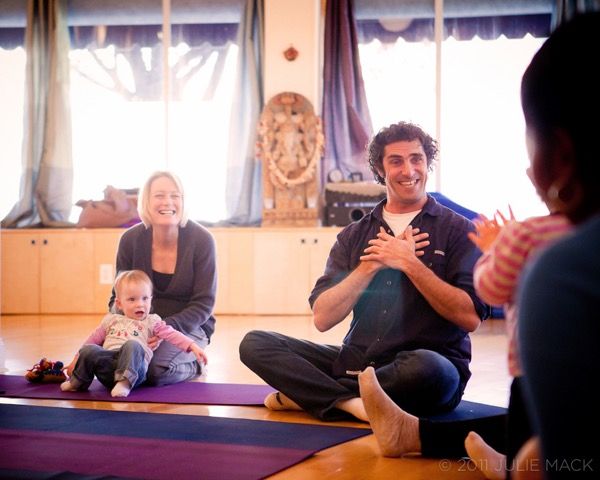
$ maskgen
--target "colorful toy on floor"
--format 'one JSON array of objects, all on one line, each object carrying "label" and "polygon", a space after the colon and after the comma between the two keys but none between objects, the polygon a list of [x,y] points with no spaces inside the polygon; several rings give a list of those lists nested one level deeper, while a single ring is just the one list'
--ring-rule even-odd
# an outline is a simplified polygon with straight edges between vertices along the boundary
[{"label": "colorful toy on floor", "polygon": [[64,366],[63,362],[58,361],[52,362],[45,358],[42,358],[39,363],[36,364],[26,372],[25,377],[29,382],[36,383],[60,383],[66,381],[66,376],[62,370]]}]

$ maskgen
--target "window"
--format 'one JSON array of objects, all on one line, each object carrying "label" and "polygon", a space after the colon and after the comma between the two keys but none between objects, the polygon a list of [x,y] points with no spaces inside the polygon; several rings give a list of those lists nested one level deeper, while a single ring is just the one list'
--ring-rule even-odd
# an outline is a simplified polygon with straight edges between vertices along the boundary
[{"label": "window", "polygon": [[[72,201],[102,198],[107,185],[123,188],[138,188],[151,172],[158,169],[170,169],[180,176],[186,188],[186,203],[191,219],[215,223],[225,217],[225,186],[231,109],[237,70],[237,30],[245,3],[241,0],[228,0],[216,3],[209,0],[198,0],[192,5],[174,5],[170,16],[172,23],[169,56],[169,103],[164,102],[163,79],[162,6],[151,0],[137,0],[111,6],[101,2],[70,2],[68,15],[70,39],[70,106],[72,127],[73,177]],[[24,36],[26,19],[25,3],[0,3],[0,94],[2,113],[0,127],[0,157],[2,164],[0,204],[0,218],[4,217],[18,200],[22,166],[23,116],[25,80]],[[75,206],[69,219],[76,223],[81,210]]]},{"label": "window", "polygon": [[2,111],[0,118],[0,161],[1,165],[0,186],[0,219],[5,217],[12,208],[19,196],[19,190],[22,166],[21,160],[23,135],[23,114],[25,79],[25,66],[26,58],[23,46],[3,49],[0,45],[0,74],[0,103]]},{"label": "window", "polygon": [[537,195],[525,172],[529,164],[525,143],[525,126],[520,101],[520,83],[523,72],[544,39],[527,36],[521,39],[508,39],[502,36],[494,40],[482,40],[478,38],[465,42],[450,38],[443,43],[442,75],[441,184],[444,193],[459,203],[490,216],[498,209],[507,214],[509,202],[517,218],[522,219],[530,216],[548,214],[547,209]]},{"label": "window", "polygon": [[[108,185],[123,188],[138,188],[153,170],[170,169],[181,177],[186,191],[186,203],[191,219],[217,222],[225,216],[225,200],[226,150],[237,54],[237,46],[230,41],[235,38],[236,25],[211,26],[187,25],[180,28],[173,27],[173,32],[179,32],[177,43],[171,47],[169,55],[171,73],[169,109],[167,114],[163,100],[162,53],[158,26],[134,27],[113,27],[113,37],[109,26],[103,46],[93,42],[75,46],[71,51],[71,102],[73,131],[74,199],[101,198],[103,189]],[[220,35],[220,41],[196,36],[200,29],[205,36],[211,29]],[[80,209],[74,209],[72,221],[76,221]],[[103,30],[97,28],[91,37],[95,37]],[[167,116],[169,136],[165,134]]]},{"label": "window", "polygon": [[384,43],[374,38],[371,42],[359,44],[359,53],[369,109],[375,133],[381,128],[402,120],[418,124],[430,134],[435,133],[435,110],[436,106],[435,85],[435,44],[429,41],[419,42],[406,42],[403,38],[392,44]]},{"label": "window", "polygon": [[[520,104],[520,79],[529,61],[545,39],[544,32],[549,31],[549,15],[534,15],[529,18],[506,17],[498,19],[465,19],[466,24],[456,19],[447,19],[444,26],[446,37],[442,43],[440,145],[440,162],[438,166],[442,193],[468,208],[490,216],[497,208],[506,213],[509,202],[518,218],[548,213],[524,172],[529,163],[525,146],[524,122]],[[432,135],[436,133],[435,114],[436,110],[435,65],[436,46],[433,40],[433,19],[391,21],[358,20],[360,61],[374,130],[401,120],[411,121],[419,124]],[[435,175],[430,175],[428,190],[435,190]]]}]

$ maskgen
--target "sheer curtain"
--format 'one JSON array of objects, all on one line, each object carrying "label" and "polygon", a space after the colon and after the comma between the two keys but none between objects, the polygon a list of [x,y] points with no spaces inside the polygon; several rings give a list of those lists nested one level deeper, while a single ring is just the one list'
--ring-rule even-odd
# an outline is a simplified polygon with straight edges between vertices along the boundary
[{"label": "sheer curtain", "polygon": [[70,225],[67,221],[71,208],[72,175],[71,128],[69,101],[69,37],[66,19],[66,0],[28,0],[27,11],[26,47],[27,54],[25,107],[24,112],[23,164],[19,200],[2,222],[2,227],[21,227],[37,225],[52,226]]},{"label": "sheer curtain", "polygon": [[367,103],[358,52],[358,43],[353,10],[353,2],[349,0],[328,0],[327,5],[325,27],[323,102],[323,124],[325,140],[325,152],[321,171],[322,183],[326,183],[328,173],[334,169],[340,169],[347,179],[351,173],[360,172],[365,180],[372,178],[366,158],[366,146],[372,134],[371,120]]},{"label": "sheer curtain", "polygon": [[264,0],[248,0],[242,18],[238,32],[238,42],[239,48],[236,84],[231,118],[227,161],[226,200],[227,218],[220,224],[239,225],[258,225],[261,219],[261,167],[256,155],[255,146],[257,126],[263,102],[263,92],[261,75],[264,46]]}]

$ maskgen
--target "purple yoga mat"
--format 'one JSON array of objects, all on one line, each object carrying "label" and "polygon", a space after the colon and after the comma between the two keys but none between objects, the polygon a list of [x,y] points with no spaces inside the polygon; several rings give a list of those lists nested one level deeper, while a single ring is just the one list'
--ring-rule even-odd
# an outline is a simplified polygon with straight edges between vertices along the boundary
[{"label": "purple yoga mat", "polygon": [[102,478],[118,478],[154,480],[174,479],[181,480],[254,480],[266,478],[305,459],[320,450],[371,434],[371,429],[355,428],[193,415],[166,414],[0,404],[0,478],[13,479]]},{"label": "purple yoga mat", "polygon": [[95,379],[88,391],[80,392],[62,392],[58,383],[45,384],[41,383],[30,383],[23,376],[5,375],[0,375],[0,396],[6,397],[72,400],[83,400],[125,402],[226,405],[242,405],[246,406],[263,405],[264,398],[275,389],[265,385],[215,383],[197,382],[185,382],[159,387],[141,386],[132,390],[129,396],[125,398],[113,398],[108,390]]},{"label": "purple yoga mat", "polygon": [[[74,478],[78,475],[95,478],[106,476],[122,478],[138,478],[148,480],[163,480],[167,478],[175,478],[179,480],[251,480],[260,479],[301,462],[312,455],[314,451],[242,445],[212,444],[208,443],[117,437],[98,435],[27,431],[7,431],[0,428],[0,443],[4,448],[5,459],[0,460],[0,466],[10,469],[9,472],[18,471],[21,475],[12,478],[25,478],[35,472],[36,478],[67,478]],[[9,478],[0,470],[1,478]]]}]

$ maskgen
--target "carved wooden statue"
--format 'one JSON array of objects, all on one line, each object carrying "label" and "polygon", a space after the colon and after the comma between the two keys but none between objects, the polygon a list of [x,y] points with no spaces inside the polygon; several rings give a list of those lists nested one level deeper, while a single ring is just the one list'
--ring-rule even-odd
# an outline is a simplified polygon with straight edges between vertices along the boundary
[{"label": "carved wooden statue", "polygon": [[258,154],[262,161],[263,193],[263,214],[262,225],[267,226],[316,226],[318,222],[318,166],[322,155],[324,142],[320,119],[315,115],[311,103],[299,93],[285,92],[274,96],[265,107],[261,115],[258,131]]}]

